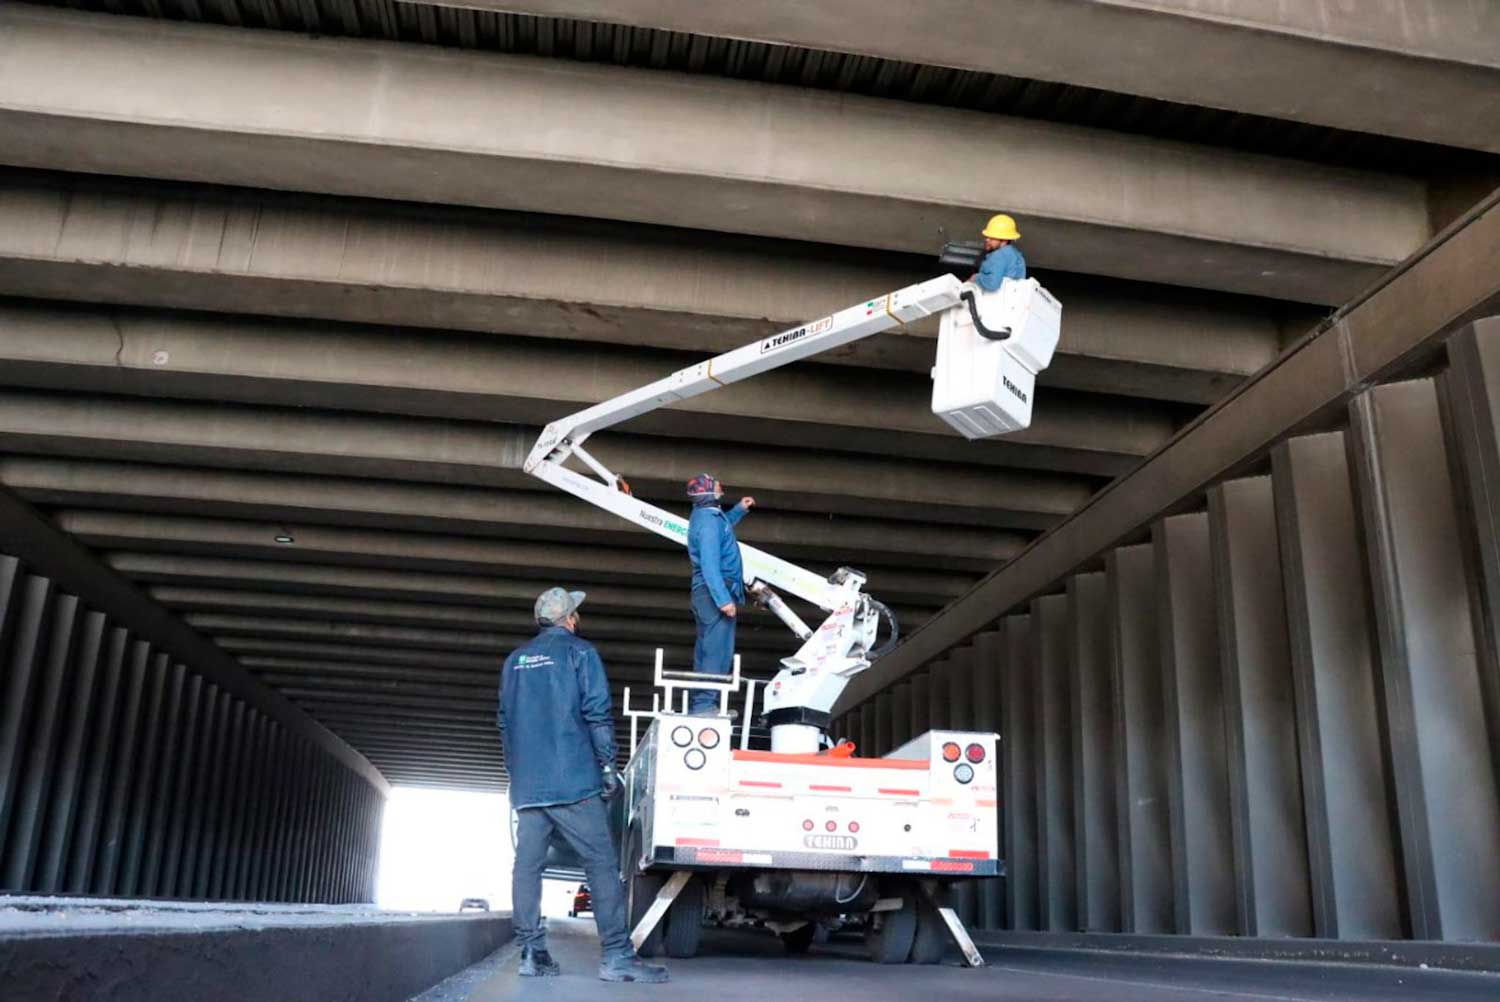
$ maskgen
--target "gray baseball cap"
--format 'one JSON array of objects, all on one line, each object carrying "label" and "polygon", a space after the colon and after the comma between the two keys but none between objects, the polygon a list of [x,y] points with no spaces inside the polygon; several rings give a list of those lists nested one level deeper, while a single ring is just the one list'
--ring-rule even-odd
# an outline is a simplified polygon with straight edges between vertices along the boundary
[{"label": "gray baseball cap", "polygon": [[537,599],[534,608],[534,616],[537,621],[549,624],[561,623],[583,603],[587,593],[579,591],[569,591],[560,587],[552,587],[541,593]]}]

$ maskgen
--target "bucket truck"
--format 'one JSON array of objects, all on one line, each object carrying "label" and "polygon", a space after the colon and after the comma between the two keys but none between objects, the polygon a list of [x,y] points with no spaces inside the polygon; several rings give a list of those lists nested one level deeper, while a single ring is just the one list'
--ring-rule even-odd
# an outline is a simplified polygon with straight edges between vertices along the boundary
[{"label": "bucket truck", "polygon": [[[996,734],[939,730],[922,735],[880,758],[863,758],[829,738],[830,711],[849,680],[896,643],[897,626],[887,607],[865,592],[866,575],[847,566],[826,577],[751,546],[741,545],[747,593],[777,616],[801,644],[763,688],[759,717],[770,730],[770,750],[749,747],[757,684],[744,679],[744,713],[738,749],[728,700],[742,685],[737,665],[731,677],[665,669],[658,652],[655,680],[661,692],[648,710],[624,706],[632,729],[631,757],[625,772],[623,874],[627,881],[636,948],[687,957],[696,952],[705,916],[727,925],[760,925],[778,932],[791,950],[806,949],[822,927],[854,921],[866,926],[868,951],[878,962],[936,962],[951,936],[971,966],[983,961],[941,891],[955,880],[1003,874],[997,848]],[[995,292],[943,275],[861,303],[709,359],[547,425],[525,462],[526,472],[657,535],[686,546],[688,519],[632,496],[624,480],[583,446],[593,434],[648,413],[884,331],[939,316],[932,405],[935,415],[970,440],[1022,430],[1030,424],[1036,376],[1049,365],[1059,336],[1061,305],[1036,280],[1005,280]],[[719,688],[719,716],[689,716],[679,711],[685,688]],[[783,599],[785,593],[827,614],[814,629]]]}]

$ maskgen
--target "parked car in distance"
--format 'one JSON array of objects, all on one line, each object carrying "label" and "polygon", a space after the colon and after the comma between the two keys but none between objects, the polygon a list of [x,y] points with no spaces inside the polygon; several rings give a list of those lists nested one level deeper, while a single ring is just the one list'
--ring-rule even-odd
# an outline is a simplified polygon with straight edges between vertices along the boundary
[{"label": "parked car in distance", "polygon": [[487,899],[475,897],[473,898],[466,898],[462,900],[459,909],[460,912],[470,910],[489,911],[490,909]]},{"label": "parked car in distance", "polygon": [[569,912],[569,917],[577,917],[585,912],[593,913],[591,892],[587,884],[580,885],[574,896],[572,908]]}]

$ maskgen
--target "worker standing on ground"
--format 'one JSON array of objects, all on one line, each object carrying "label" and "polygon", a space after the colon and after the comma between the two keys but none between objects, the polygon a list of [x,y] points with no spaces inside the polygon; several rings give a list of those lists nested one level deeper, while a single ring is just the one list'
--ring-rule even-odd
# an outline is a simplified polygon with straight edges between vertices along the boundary
[{"label": "worker standing on ground", "polygon": [[[732,669],[738,606],[745,601],[742,560],[734,528],[755,504],[754,498],[746,496],[727,513],[720,507],[723,487],[714,477],[703,473],[687,483],[687,494],[693,505],[688,534],[688,551],[692,567],[691,604],[697,630],[694,654],[694,670],[703,673],[728,675]],[[696,715],[711,715],[717,712],[719,701],[717,690],[698,689],[691,692],[689,711]]]},{"label": "worker standing on ground", "polygon": [[552,834],[559,834],[582,859],[591,890],[601,947],[600,980],[615,982],[666,982],[667,969],[642,963],[629,942],[625,896],[604,802],[619,790],[614,764],[617,755],[610,691],[602,660],[594,646],[576,635],[585,594],[554,587],[542,592],[533,607],[539,635],[509,655],[502,670],[498,721],[505,763],[510,777],[510,801],[518,816],[513,882],[513,918],[516,937],[522,948],[519,975],[529,977],[558,975],[561,967],[550,957],[540,911],[543,872]]},{"label": "worker standing on ground", "polygon": [[1020,236],[1014,218],[1005,214],[997,214],[992,217],[982,232],[986,254],[981,263],[979,270],[971,279],[987,291],[997,291],[1004,279],[1020,280],[1026,278],[1026,265],[1024,257],[1014,243]]}]

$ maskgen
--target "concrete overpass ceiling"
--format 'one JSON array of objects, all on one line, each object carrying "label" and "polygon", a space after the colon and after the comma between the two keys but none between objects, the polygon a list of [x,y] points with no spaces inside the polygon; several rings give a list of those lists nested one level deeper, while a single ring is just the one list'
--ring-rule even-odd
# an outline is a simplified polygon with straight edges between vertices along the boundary
[{"label": "concrete overpass ceiling", "polygon": [[[138,0],[75,0],[0,9],[0,529],[30,566],[68,540],[76,583],[84,562],[187,644],[209,640],[215,670],[294,721],[304,712],[391,781],[497,790],[506,780],[493,725],[497,660],[527,633],[534,593],[557,580],[589,590],[585,630],[603,649],[617,694],[647,686],[655,647],[680,666],[692,658],[682,553],[524,476],[519,463],[545,421],[717,352],[932,275],[939,225],[958,236],[996,207],[1021,214],[1030,263],[1066,305],[1065,336],[1027,432],[1004,441],[966,444],[927,412],[934,327],[924,324],[650,416],[595,442],[644,497],[677,506],[682,479],[707,467],[762,503],[741,538],[822,571],[858,565],[909,630],[920,626],[1158,450],[1341,303],[1420,245],[1496,174],[1494,137],[1421,109],[1437,93],[1456,103],[1495,72],[1452,34],[1409,40],[1411,70],[1433,86],[1417,100],[1310,101],[1291,109],[1227,73],[1200,94],[1174,90],[1175,66],[1125,85],[1088,74],[1087,47],[1007,46],[1005,52],[1055,65],[970,59],[964,19],[1034,6],[1247,41],[1255,31],[1154,3],[906,5],[932,24],[890,51],[847,30],[839,53],[817,21],[840,3],[805,4],[780,37],[756,29],[760,3],[724,8],[515,0],[529,15],[373,0],[158,5]],[[1256,35],[1271,53],[1299,44],[1345,68],[1386,66],[1399,45],[1331,27],[1320,37],[1295,24]],[[749,613],[739,635],[747,673],[768,678],[788,638],[768,615]]]}]

